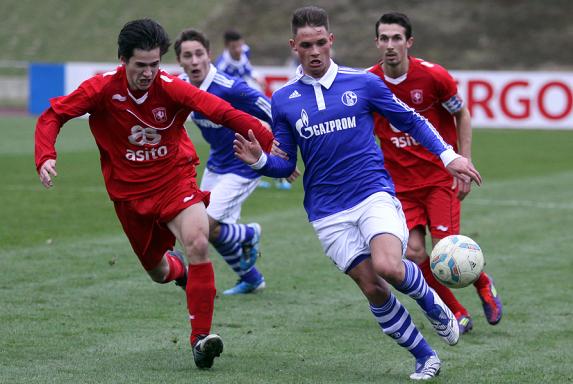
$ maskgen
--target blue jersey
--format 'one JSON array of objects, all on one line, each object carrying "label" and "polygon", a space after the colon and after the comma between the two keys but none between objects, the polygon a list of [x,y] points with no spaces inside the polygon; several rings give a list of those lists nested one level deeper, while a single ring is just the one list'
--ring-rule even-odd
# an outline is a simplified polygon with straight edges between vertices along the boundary
[{"label": "blue jersey", "polygon": [[240,57],[238,60],[234,60],[229,53],[228,50],[224,50],[222,54],[217,58],[214,64],[218,70],[227,74],[234,77],[239,77],[245,79],[253,77],[252,72],[252,67],[250,63],[250,48],[246,44],[242,46],[242,52]]},{"label": "blue jersey", "polygon": [[431,124],[394,96],[379,77],[365,71],[339,66],[331,61],[328,71],[319,81],[302,74],[300,68],[295,78],[274,93],[272,99],[273,131],[281,149],[288,153],[289,161],[270,155],[266,164],[259,172],[272,177],[287,177],[295,169],[298,144],[305,166],[303,182],[305,191],[304,205],[310,222],[353,207],[374,193],[384,191],[394,195],[394,185],[384,166],[383,155],[375,140],[373,132],[373,111],[382,114],[397,128],[410,134],[433,153],[439,155],[447,149],[452,149],[442,139]]},{"label": "blue jersey", "polygon": [[[199,88],[217,96],[228,102],[235,108],[245,112],[266,122],[270,125],[272,123],[269,99],[261,93],[248,86],[242,79],[230,77],[217,71],[216,67],[212,66]],[[260,176],[247,165],[235,157],[233,150],[234,132],[209,120],[202,114],[195,111],[191,113],[191,118],[200,129],[203,137],[210,144],[210,153],[206,165],[209,170],[218,174],[232,173],[244,177],[252,179]],[[179,77],[187,81],[189,80],[187,75],[183,73]]]}]

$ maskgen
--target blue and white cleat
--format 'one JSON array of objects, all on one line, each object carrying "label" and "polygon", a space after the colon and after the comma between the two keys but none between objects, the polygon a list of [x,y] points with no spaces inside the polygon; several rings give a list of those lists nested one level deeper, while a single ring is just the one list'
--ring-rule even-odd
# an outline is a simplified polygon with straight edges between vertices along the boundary
[{"label": "blue and white cleat", "polygon": [[261,180],[257,186],[257,188],[264,189],[270,189],[271,187],[271,183],[267,181]]},{"label": "blue and white cleat", "polygon": [[278,179],[275,184],[277,189],[282,190],[291,190],[292,187],[290,183],[285,179]]},{"label": "blue and white cleat", "polygon": [[431,288],[429,288],[433,294],[434,302],[433,309],[425,314],[436,332],[447,344],[454,345],[458,343],[460,332],[458,322],[456,318],[449,308],[444,303],[436,292]]},{"label": "blue and white cleat", "polygon": [[259,244],[262,231],[261,226],[257,223],[251,223],[246,225],[254,230],[254,234],[252,238],[248,241],[246,241],[241,244],[243,252],[239,261],[239,265],[242,271],[246,271],[250,269],[256,262],[257,258],[260,257],[260,244]]},{"label": "blue and white cleat", "polygon": [[439,375],[441,367],[441,362],[436,353],[434,353],[416,361],[415,372],[409,376],[414,380],[428,380],[433,378]]},{"label": "blue and white cleat", "polygon": [[260,280],[253,284],[243,281],[239,280],[238,282],[234,287],[224,291],[223,294],[226,295],[235,295],[244,294],[255,293],[265,288],[266,284],[264,278],[262,275]]}]

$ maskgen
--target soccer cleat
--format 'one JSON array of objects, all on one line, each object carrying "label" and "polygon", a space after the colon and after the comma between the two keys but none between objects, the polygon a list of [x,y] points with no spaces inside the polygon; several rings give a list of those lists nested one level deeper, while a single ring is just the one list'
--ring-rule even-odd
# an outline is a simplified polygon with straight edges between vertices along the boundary
[{"label": "soccer cleat", "polygon": [[254,236],[249,240],[242,243],[242,254],[239,261],[239,265],[242,271],[246,271],[250,269],[255,263],[257,259],[260,255],[260,247],[259,243],[261,234],[261,226],[257,223],[251,223],[246,225],[254,230]]},{"label": "soccer cleat", "polygon": [[485,315],[487,320],[490,325],[495,325],[501,321],[503,308],[502,303],[497,293],[493,280],[490,276],[486,274],[486,276],[488,279],[488,283],[483,287],[477,289],[478,294],[482,303]]},{"label": "soccer cleat", "polygon": [[264,189],[269,189],[271,187],[271,183],[267,181],[261,180],[257,186],[257,188]]},{"label": "soccer cleat", "polygon": [[214,358],[219,356],[223,351],[223,342],[220,336],[215,334],[212,334],[204,336],[199,336],[193,347],[193,353],[194,361],[197,367],[201,369],[206,369],[211,368],[213,364]]},{"label": "soccer cleat", "polygon": [[291,184],[285,179],[279,179],[281,180],[277,180],[275,184],[277,189],[282,190],[291,190]]},{"label": "soccer cleat", "polygon": [[187,280],[188,273],[187,268],[185,261],[184,255],[179,251],[175,249],[167,252],[171,255],[175,257],[180,260],[184,267],[185,272],[183,276],[177,279],[175,279],[175,285],[179,286],[180,287],[184,290],[186,290]]},{"label": "soccer cleat", "polygon": [[415,372],[409,376],[414,380],[426,380],[431,379],[439,375],[441,367],[441,362],[436,353],[434,353],[418,360],[416,360]]},{"label": "soccer cleat", "polygon": [[462,334],[464,334],[470,332],[473,328],[473,321],[469,315],[463,314],[459,312],[458,311],[455,315],[456,318],[458,323],[460,336]]},{"label": "soccer cleat", "polygon": [[449,345],[454,345],[458,343],[460,331],[458,323],[454,315],[448,307],[443,302],[437,293],[431,288],[428,288],[433,292],[434,304],[432,310],[424,313],[431,323],[437,334]]},{"label": "soccer cleat", "polygon": [[243,294],[254,293],[263,289],[266,287],[266,284],[263,276],[260,280],[253,284],[243,281],[239,280],[237,284],[234,287],[224,291],[223,294],[226,295],[234,295]]}]

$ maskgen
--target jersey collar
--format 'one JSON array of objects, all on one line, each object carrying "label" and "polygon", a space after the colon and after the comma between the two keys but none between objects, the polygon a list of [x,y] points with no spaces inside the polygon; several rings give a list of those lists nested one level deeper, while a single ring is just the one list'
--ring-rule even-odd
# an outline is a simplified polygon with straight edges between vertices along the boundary
[{"label": "jersey collar", "polygon": [[[200,90],[206,91],[210,86],[217,72],[217,71],[216,67],[212,64],[210,64],[210,68],[209,71],[199,87]],[[190,83],[190,80],[188,75],[184,72],[177,76],[184,81]]]},{"label": "jersey collar", "polygon": [[406,80],[407,76],[407,73],[404,74],[396,78],[392,78],[384,74],[384,77],[385,81],[394,85],[397,85]]},{"label": "jersey collar", "polygon": [[304,74],[303,70],[301,65],[298,66],[297,71],[297,80],[300,80],[303,84],[313,85],[317,83],[321,85],[327,89],[329,89],[334,81],[335,78],[338,71],[338,66],[331,58],[330,65],[326,73],[320,79],[316,79],[308,75]]},{"label": "jersey collar", "polygon": [[[412,67],[413,60],[411,56],[408,56],[408,68],[406,72],[402,75],[396,78],[394,78],[387,76],[384,72],[384,80],[391,84],[396,85],[400,84],[401,83],[407,79],[407,76],[410,71]],[[383,64],[382,62],[378,65],[381,67]],[[383,71],[381,68],[381,71]]]},{"label": "jersey collar", "polygon": [[199,88],[200,89],[204,91],[208,91],[207,90],[213,81],[217,71],[216,67],[212,64],[210,64],[210,68],[208,73],[207,75],[201,84]]},{"label": "jersey collar", "polygon": [[141,97],[138,98],[133,95],[128,86],[127,90],[128,94],[133,101],[137,104],[140,105],[144,103],[148,97],[148,91],[144,93]]}]

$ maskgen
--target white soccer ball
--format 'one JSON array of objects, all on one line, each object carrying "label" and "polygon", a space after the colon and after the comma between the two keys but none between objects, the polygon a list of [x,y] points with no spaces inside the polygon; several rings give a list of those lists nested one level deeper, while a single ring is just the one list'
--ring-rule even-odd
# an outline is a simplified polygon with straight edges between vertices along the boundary
[{"label": "white soccer ball", "polygon": [[433,274],[439,282],[448,287],[453,288],[462,288],[471,284],[476,281],[483,270],[485,263],[483,254],[478,244],[469,237],[461,235],[450,235],[440,240],[433,249],[430,258],[430,266]]}]

